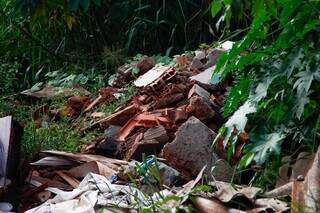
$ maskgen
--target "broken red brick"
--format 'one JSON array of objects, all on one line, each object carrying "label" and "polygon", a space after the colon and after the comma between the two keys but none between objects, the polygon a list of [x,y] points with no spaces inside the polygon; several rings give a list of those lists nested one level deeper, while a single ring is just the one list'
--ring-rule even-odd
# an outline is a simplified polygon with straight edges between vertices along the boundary
[{"label": "broken red brick", "polygon": [[127,123],[130,118],[140,111],[139,107],[134,104],[133,104],[121,110],[117,111],[111,115],[96,122],[80,130],[82,131],[82,132],[90,129],[95,127],[99,127],[103,129],[105,129],[110,125],[122,126]]},{"label": "broken red brick", "polygon": [[163,116],[161,112],[157,112],[156,111],[149,113],[148,112],[142,113],[134,117],[127,122],[120,130],[116,138],[116,139],[120,141],[124,141],[136,127],[142,126],[147,128],[151,128],[162,124],[166,126],[171,125],[173,125],[172,124],[169,119]]},{"label": "broken red brick", "polygon": [[109,100],[110,99],[114,99],[114,97],[115,99],[114,94],[118,92],[118,89],[111,87],[103,87],[105,88],[101,88],[99,91],[99,94],[105,99]]},{"label": "broken red brick", "polygon": [[168,119],[174,123],[176,123],[182,121],[186,121],[188,119],[188,115],[186,111],[186,109],[187,105],[184,105],[177,108],[173,108],[167,109],[165,111],[165,116],[169,118]]},{"label": "broken red brick", "polygon": [[64,108],[64,114],[65,114],[71,117],[75,117],[79,115],[83,109],[84,109],[90,104],[91,100],[88,96],[74,96],[69,98],[65,107]]}]

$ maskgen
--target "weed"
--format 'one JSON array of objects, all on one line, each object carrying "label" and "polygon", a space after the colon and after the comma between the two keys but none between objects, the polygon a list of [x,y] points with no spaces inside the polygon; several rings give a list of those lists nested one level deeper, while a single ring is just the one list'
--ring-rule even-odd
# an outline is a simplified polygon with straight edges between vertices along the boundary
[{"label": "weed", "polygon": [[32,120],[28,121],[25,125],[25,132],[22,141],[22,145],[23,151],[27,156],[37,152],[41,150],[59,150],[73,152],[80,152],[81,146],[91,140],[91,139],[98,134],[95,132],[88,133],[84,138],[79,133],[77,129],[73,127],[73,121],[68,119],[63,119],[58,122],[49,121],[47,127],[36,128]]},{"label": "weed", "polygon": [[205,43],[201,43],[199,46],[200,49],[204,49],[205,50],[210,48],[210,46],[209,45]]},{"label": "weed", "polygon": [[214,188],[212,186],[208,185],[199,185],[195,186],[192,190],[192,193],[205,192],[209,192],[209,193],[214,191]]}]

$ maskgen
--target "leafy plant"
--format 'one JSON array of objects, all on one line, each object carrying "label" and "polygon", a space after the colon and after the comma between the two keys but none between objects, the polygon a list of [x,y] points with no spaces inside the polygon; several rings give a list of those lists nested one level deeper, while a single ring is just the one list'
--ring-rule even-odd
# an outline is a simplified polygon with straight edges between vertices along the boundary
[{"label": "leafy plant", "polygon": [[[225,145],[234,146],[239,134],[243,132],[250,132],[250,144],[246,146],[244,156],[239,164],[246,167],[252,160],[261,165],[273,154],[280,154],[281,143],[284,139],[292,141],[290,145],[293,149],[303,141],[307,144],[314,143],[319,126],[319,95],[320,91],[319,82],[320,71],[317,65],[320,61],[319,48],[320,43],[317,35],[320,29],[319,10],[319,2],[298,0],[290,1],[283,0],[275,1],[267,1],[259,0],[251,3],[250,7],[252,18],[250,28],[243,38],[236,42],[231,50],[221,56],[218,61],[215,72],[225,77],[232,73],[239,76],[234,87],[229,94],[224,109],[226,116],[238,108],[229,119],[221,132],[225,135]],[[212,12],[215,16],[221,11],[226,11],[233,1],[216,1],[212,5]]]}]

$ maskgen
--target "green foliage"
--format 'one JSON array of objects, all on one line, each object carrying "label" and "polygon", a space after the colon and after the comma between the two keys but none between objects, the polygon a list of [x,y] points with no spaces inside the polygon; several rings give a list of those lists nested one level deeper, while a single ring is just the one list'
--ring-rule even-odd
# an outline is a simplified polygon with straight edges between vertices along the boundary
[{"label": "green foliage", "polygon": [[[19,64],[18,63],[6,64],[8,63],[3,63],[1,64],[0,65],[0,94],[8,94],[12,92],[19,87],[20,86],[15,84],[18,72],[19,66]],[[17,88],[15,88],[16,86]],[[0,62],[1,63],[1,60]]]},{"label": "green foliage", "polygon": [[86,0],[69,0],[68,3],[68,8],[72,11],[76,11],[80,9],[80,8],[84,11],[88,11],[90,4],[95,4],[93,5],[99,6],[101,5],[101,1],[99,0],[92,0],[94,1]]},{"label": "green foliage", "polygon": [[94,131],[84,137],[82,137],[73,125],[74,121],[69,120],[65,119],[58,122],[56,122],[49,120],[48,122],[48,126],[39,128],[35,128],[33,120],[26,121],[25,125],[24,134],[22,140],[22,147],[24,155],[27,157],[41,150],[60,150],[74,152],[80,152],[81,146],[91,140],[96,134]]},{"label": "green foliage", "polygon": [[[35,105],[28,106],[24,105],[19,105],[16,110],[9,113],[16,117],[20,122],[24,123],[25,129],[23,137],[23,143],[22,145],[23,151],[27,156],[35,153],[40,150],[45,150],[49,149],[60,150],[75,152],[80,151],[81,145],[86,143],[98,134],[95,132],[89,132],[83,137],[79,132],[77,128],[80,124],[75,124],[81,120],[76,120],[64,118],[58,121],[50,120],[47,121],[47,125],[37,129],[34,125],[34,121],[30,117],[33,110],[43,103],[35,103]],[[110,114],[115,111],[118,107],[122,105],[134,95],[137,90],[133,87],[128,87],[127,92],[111,103],[98,108],[97,111],[101,111],[107,113],[105,114]],[[54,108],[60,108],[64,105],[66,100],[60,98],[56,98],[50,102],[50,106]],[[0,101],[0,115],[2,109],[6,112],[12,106],[6,105]]]},{"label": "green foliage", "polygon": [[[14,88],[15,92],[32,87],[36,83],[42,82],[46,78],[45,74],[58,70],[67,75],[78,75],[82,73],[74,73],[72,66],[80,67],[83,71],[94,68],[96,75],[100,75],[106,78],[113,74],[117,66],[123,63],[128,55],[134,55],[139,52],[145,54],[156,54],[169,56],[191,48],[196,48],[199,43],[211,43],[213,38],[218,41],[221,32],[214,27],[216,20],[212,20],[209,10],[210,1],[181,0],[175,1],[149,1],[145,0],[139,1],[123,0],[119,1],[83,0],[65,0],[49,1],[27,0],[0,0],[0,59],[2,63],[9,64],[18,63],[19,68],[17,77],[19,88]],[[168,58],[162,58],[165,64],[170,63]]]},{"label": "green foliage", "polygon": [[250,154],[254,152],[254,155],[253,160],[259,165],[263,164],[267,159],[269,157],[270,153],[273,153],[279,155],[280,153],[280,141],[284,140],[284,136],[279,133],[272,133],[270,134],[264,135],[260,135],[254,134],[250,135],[251,144],[249,144],[246,148],[250,150]]},{"label": "green foliage", "polygon": [[239,78],[239,81],[237,81],[228,94],[227,100],[226,101],[224,105],[224,116],[228,116],[229,115],[237,109],[240,105],[242,103],[248,98],[249,94],[250,86],[251,82],[249,78],[241,77],[243,78]]},{"label": "green foliage", "polygon": [[222,28],[224,32],[232,30],[232,29],[234,25],[237,29],[241,29],[241,26],[247,26],[247,22],[250,21],[250,10],[249,10],[251,6],[255,1],[249,0],[242,1],[234,0],[214,0],[211,2],[210,9],[211,15],[217,19],[216,28],[218,29]]},{"label": "green foliage", "polygon": [[[105,47],[110,47],[115,45],[125,49],[125,53],[140,52],[148,53],[163,52],[175,49],[175,51],[195,47],[201,42],[211,41],[212,34],[219,34],[215,29],[212,33],[206,25],[215,25],[208,12],[206,12],[211,2],[207,1],[201,2],[192,0],[164,1],[131,1],[125,0],[115,1],[83,0],[35,1],[17,0],[17,4],[24,14],[31,15],[34,23],[39,22],[42,27],[49,27],[56,34],[55,38],[60,38],[63,46],[57,50],[67,48],[66,43],[70,47],[74,46],[75,41],[92,51],[92,49],[100,51]],[[47,24],[53,21],[56,21],[54,28]],[[73,32],[64,31],[67,29],[62,29],[62,25]],[[83,43],[84,39],[88,39],[92,42]]]},{"label": "green foliage", "polygon": [[192,190],[192,194],[193,193],[197,194],[196,193],[206,192],[211,193],[215,191],[214,189],[215,188],[209,185],[199,185],[195,186]]},{"label": "green foliage", "polygon": [[24,133],[21,142],[21,147],[24,157],[29,157],[41,150],[49,150],[47,149],[61,150],[75,152],[80,151],[81,146],[89,141],[98,134],[94,131],[87,133],[84,138],[79,132],[75,123],[79,121],[62,117],[61,119],[57,121],[49,119],[45,119],[43,124],[40,128],[36,128],[35,123],[31,116],[34,110],[45,103],[50,105],[51,108],[61,108],[65,103],[65,99],[55,99],[50,102],[46,101],[40,101],[32,102],[18,99],[14,100],[10,98],[3,99],[5,98],[0,97],[0,117],[11,115],[24,127]]},{"label": "green foliage", "polygon": [[279,157],[276,156],[269,160],[268,161],[268,162],[262,170],[262,168],[258,168],[258,170],[260,169],[260,172],[256,173],[256,174],[251,181],[252,182],[256,183],[256,186],[264,189],[267,191],[268,191],[274,188],[274,186],[279,177],[279,173],[278,172],[280,168],[283,164],[280,157]]},{"label": "green foliage", "polygon": [[63,122],[55,124],[54,123],[47,127],[43,127],[36,129],[33,121],[26,122],[25,131],[23,138],[23,153],[27,153],[29,154],[38,152],[36,151],[51,149],[58,150],[73,151],[77,151],[78,143],[80,139],[76,132],[70,130],[70,125],[64,124]]},{"label": "green foliage", "polygon": [[205,43],[201,43],[199,46],[200,49],[204,49],[205,50],[209,48],[210,46],[209,45]]},{"label": "green foliage", "polygon": [[[316,64],[320,63],[319,47],[320,43],[318,35],[320,28],[319,11],[320,5],[319,1],[304,1],[300,0],[290,1],[265,1],[261,0],[252,2],[251,7],[252,21],[249,29],[245,36],[234,44],[232,49],[219,58],[215,72],[224,77],[232,73],[239,76],[235,86],[230,92],[224,108],[225,115],[229,115],[233,111],[235,111],[224,126],[225,145],[234,146],[238,134],[245,131],[250,131],[251,144],[247,145],[241,165],[246,166],[253,160],[259,164],[263,164],[271,154],[280,154],[280,143],[285,138],[290,141],[293,149],[302,141],[306,142],[305,145],[314,143],[319,126],[318,124],[320,104],[319,97],[320,90],[319,83],[320,70]],[[223,1],[219,2],[223,2],[224,8],[216,5],[220,3],[214,3],[213,15],[229,5]],[[239,107],[240,102],[245,104]],[[243,1],[248,3],[251,1]]]}]

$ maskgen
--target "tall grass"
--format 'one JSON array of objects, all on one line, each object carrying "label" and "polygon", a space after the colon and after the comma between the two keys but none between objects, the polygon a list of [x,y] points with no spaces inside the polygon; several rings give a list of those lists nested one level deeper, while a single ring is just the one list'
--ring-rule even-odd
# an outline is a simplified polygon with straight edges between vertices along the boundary
[{"label": "tall grass", "polygon": [[114,67],[106,69],[104,62],[104,49],[112,49],[116,52],[123,52],[124,57],[139,53],[148,54],[156,54],[160,53],[169,55],[196,48],[201,43],[211,43],[219,38],[220,31],[215,27],[216,21],[212,19],[210,11],[211,0],[198,1],[194,0],[138,0],[134,1],[128,0],[111,0],[107,1],[87,0],[76,1],[72,0],[46,1],[30,0],[0,0],[0,10],[2,14],[0,18],[0,35],[1,39],[0,60],[9,63],[17,60],[20,65],[19,78],[23,87],[29,87],[43,77],[45,73],[65,67],[65,71],[69,73],[68,64],[74,64],[85,69],[94,67],[101,72],[114,72]]}]

